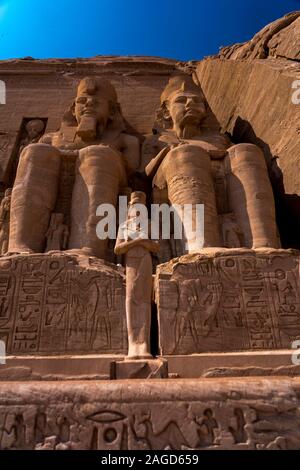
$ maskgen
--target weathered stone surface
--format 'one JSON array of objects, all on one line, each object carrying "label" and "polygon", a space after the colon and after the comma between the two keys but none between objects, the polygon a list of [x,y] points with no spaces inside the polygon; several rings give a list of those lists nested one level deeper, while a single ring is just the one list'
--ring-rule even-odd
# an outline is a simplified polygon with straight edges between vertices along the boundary
[{"label": "weathered stone surface", "polygon": [[290,25],[282,29],[277,33],[273,35],[272,39],[268,42],[269,56],[282,57],[287,59],[300,61],[300,51],[299,47],[300,43],[300,11],[296,14],[298,15],[297,19],[293,21]]},{"label": "weathered stone surface", "polygon": [[280,376],[284,375],[291,376],[300,376],[300,366],[294,365],[292,361],[299,358],[299,351],[295,349],[279,350],[261,350],[233,352],[205,353],[186,355],[169,355],[150,360],[135,361],[125,360],[125,355],[95,354],[81,354],[37,355],[6,356],[6,364],[0,365],[0,381],[26,381],[95,380],[108,380],[116,377],[114,363],[124,365],[126,372],[138,372],[137,377],[142,370],[142,376],[137,378],[158,378],[163,377],[187,379],[206,377],[211,375],[222,376]]},{"label": "weathered stone surface", "polygon": [[168,370],[167,361],[161,359],[145,360],[130,360],[129,358],[123,361],[117,361],[112,363],[111,376],[112,379],[153,379],[157,379],[168,378]]},{"label": "weathered stone surface", "polygon": [[23,355],[16,356],[8,355],[6,358],[5,364],[1,364],[0,371],[0,381],[25,381],[30,380],[36,381],[85,380],[109,380],[111,377],[111,364],[114,362],[124,360],[124,355],[118,354],[111,355],[109,354],[66,354],[61,353],[58,355],[47,355],[43,354]]},{"label": "weathered stone surface", "polygon": [[222,250],[217,254],[188,255],[158,267],[156,282],[156,300],[158,308],[159,336],[160,350],[163,355],[186,354],[214,351],[229,351],[275,349],[290,349],[292,341],[300,338],[300,325],[299,252],[295,251],[276,250],[272,251]]},{"label": "weathered stone surface", "polygon": [[295,81],[300,79],[299,44],[300,12],[295,12],[267,26],[249,42],[223,48],[218,56],[210,57],[199,62],[196,68],[199,81],[212,110],[224,131],[230,134],[234,142],[250,142],[260,146],[264,151],[277,201],[277,217],[284,247],[292,247],[299,248],[300,226],[298,222],[300,211],[300,184],[299,159],[300,135],[299,130],[300,106],[291,101],[296,89],[291,87]]},{"label": "weathered stone surface", "polygon": [[[169,355],[164,357],[168,362],[169,378],[181,378],[220,377],[241,376],[239,377],[256,376],[279,376],[286,375],[291,377],[300,375],[300,366],[292,364],[294,360],[299,358],[299,351],[294,349],[278,350],[260,350],[233,352],[205,353],[186,355]],[[12,364],[16,361],[12,360]]]},{"label": "weathered stone surface", "polygon": [[97,259],[73,254],[54,252],[50,254],[8,256],[0,258],[0,339],[6,342],[7,354],[47,354],[80,352],[91,353],[127,353],[127,340],[125,314],[125,287],[123,270]]},{"label": "weathered stone surface", "polygon": [[293,92],[292,85],[294,81],[300,78],[300,65],[296,62],[279,59],[245,61],[224,60],[217,58],[209,58],[200,62],[197,68],[197,74],[203,90],[211,107],[223,129],[231,134],[235,142],[248,141],[259,145],[265,152],[270,167],[272,157],[278,156],[277,163],[283,174],[284,191],[289,194],[300,194],[300,188],[298,150],[300,145],[299,123],[300,115],[300,106],[293,104],[292,99]]},{"label": "weathered stone surface", "polygon": [[237,450],[248,449],[299,449],[300,443],[299,401],[300,379],[290,379],[281,377],[266,379],[223,379],[139,381],[82,382],[18,383],[0,383],[0,449],[34,449],[65,450],[69,449],[134,450],[150,450],[233,449]]}]

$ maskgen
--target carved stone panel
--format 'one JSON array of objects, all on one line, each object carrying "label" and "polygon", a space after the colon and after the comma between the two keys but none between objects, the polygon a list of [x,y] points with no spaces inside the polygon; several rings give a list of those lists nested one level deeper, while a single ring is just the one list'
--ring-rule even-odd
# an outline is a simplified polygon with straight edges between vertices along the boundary
[{"label": "carved stone panel", "polygon": [[21,385],[11,382],[0,383],[0,449],[76,450],[229,450],[299,449],[300,443],[299,392],[300,379],[275,378],[247,379],[247,387],[243,379],[212,379],[135,381],[134,386],[128,386],[128,381],[109,381],[53,382],[28,382]]},{"label": "carved stone panel", "polygon": [[181,258],[176,262],[159,266],[156,281],[156,301],[158,305],[159,333],[160,350],[163,355],[186,354],[215,351],[227,352],[232,351],[290,348],[293,341],[300,338],[300,299],[299,252],[290,250],[254,251],[240,249],[220,252],[215,255],[188,255]]},{"label": "carved stone panel", "polygon": [[125,321],[125,284],[123,272],[112,265],[93,258],[66,254],[22,255],[0,258],[0,337],[5,339],[8,354],[40,354],[73,353],[77,352],[86,353],[127,353],[127,337]]}]

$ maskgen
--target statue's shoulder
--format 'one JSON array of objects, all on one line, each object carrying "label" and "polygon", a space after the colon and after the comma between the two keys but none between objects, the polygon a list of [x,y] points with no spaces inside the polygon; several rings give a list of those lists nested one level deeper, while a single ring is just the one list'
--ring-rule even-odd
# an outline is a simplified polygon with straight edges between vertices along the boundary
[{"label": "statue's shoulder", "polygon": [[141,171],[144,171],[147,166],[163,149],[171,146],[172,144],[169,138],[164,134],[149,134],[145,136],[142,147],[141,167]]},{"label": "statue's shoulder", "polygon": [[201,136],[201,140],[205,141],[213,145],[217,148],[227,150],[232,144],[229,138],[226,134],[221,133],[220,131],[214,130],[206,130],[206,129],[202,132]]},{"label": "statue's shoulder", "polygon": [[129,134],[125,132],[121,132],[120,137],[121,140],[124,146],[128,147],[137,146],[139,147],[140,143],[140,142],[137,136],[130,134]]},{"label": "statue's shoulder", "polygon": [[52,145],[53,139],[55,137],[56,133],[54,132],[50,133],[48,133],[43,135],[39,140],[39,143],[42,143]]},{"label": "statue's shoulder", "polygon": [[228,150],[232,145],[232,144],[228,136],[220,132],[215,130],[211,131],[204,130],[201,134],[197,140],[199,144],[203,148],[210,154],[211,158],[215,159],[224,158],[226,155]]}]

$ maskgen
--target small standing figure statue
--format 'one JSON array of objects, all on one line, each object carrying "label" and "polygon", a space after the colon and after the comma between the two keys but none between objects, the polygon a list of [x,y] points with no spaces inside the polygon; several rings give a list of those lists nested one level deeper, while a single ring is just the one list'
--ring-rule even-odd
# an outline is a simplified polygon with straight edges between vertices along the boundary
[{"label": "small standing figure statue", "polygon": [[[128,218],[126,222],[120,226],[114,252],[118,255],[125,254],[126,274],[126,312],[128,336],[128,358],[133,359],[147,359],[152,358],[150,351],[151,302],[152,288],[152,263],[151,252],[158,252],[159,248],[159,242],[148,239],[148,228],[149,230],[148,217],[145,224],[140,224],[141,217],[137,217],[137,213],[142,205],[145,209],[146,197],[145,192],[132,192],[128,210]],[[145,231],[145,225],[148,227]]]},{"label": "small standing figure statue", "polygon": [[56,251],[65,250],[67,247],[69,232],[67,225],[64,224],[64,215],[61,213],[53,213],[51,216],[50,225],[48,230],[46,234],[47,241],[46,252],[52,251]]},{"label": "small standing figure statue", "polygon": [[45,123],[40,119],[32,119],[26,123],[25,129],[26,133],[20,144],[20,153],[27,145],[38,142],[44,131],[45,127]]},{"label": "small standing figure statue", "polygon": [[10,211],[11,197],[12,189],[6,189],[5,194],[0,206],[0,251],[1,255],[2,255],[8,252],[9,234]]}]

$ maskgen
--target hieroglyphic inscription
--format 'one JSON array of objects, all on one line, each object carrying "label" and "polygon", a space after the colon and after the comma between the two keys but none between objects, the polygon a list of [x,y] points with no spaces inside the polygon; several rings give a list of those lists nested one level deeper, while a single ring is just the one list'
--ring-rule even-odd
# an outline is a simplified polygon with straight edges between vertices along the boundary
[{"label": "hieroglyphic inscription", "polygon": [[[0,404],[0,450],[30,449],[45,450],[197,450],[290,449],[299,449],[300,443],[299,420],[299,399],[295,393],[300,384],[298,378],[295,391],[291,379],[269,379],[249,379],[246,386],[238,381],[213,379],[206,381],[200,380],[186,381],[184,388],[181,381],[160,381],[149,387],[145,380],[128,389],[128,384],[120,381],[113,389],[106,384],[101,387],[93,381],[89,383],[64,384],[61,389],[54,384],[37,383],[32,385],[33,393],[30,393],[31,383],[22,387],[16,384],[2,382]],[[123,397],[121,401],[113,403],[115,396]],[[234,399],[237,394],[238,400]]]},{"label": "hieroglyphic inscription", "polygon": [[[186,354],[211,351],[230,351],[290,348],[292,341],[300,337],[300,298],[299,275],[299,255],[279,250],[278,254],[256,253],[249,254],[245,253],[207,258],[202,257],[189,263],[186,257],[175,266],[169,280],[158,278],[158,288],[156,294],[159,315],[161,352],[165,354]],[[173,313],[174,321],[170,323],[168,303],[172,297],[174,303],[174,291],[179,305]]]},{"label": "hieroglyphic inscription", "polygon": [[125,293],[124,276],[113,267],[103,266],[99,260],[99,270],[80,266],[75,257],[64,255],[46,255],[15,256],[0,259],[0,336],[5,338],[8,353],[25,354],[38,353],[83,352],[125,353],[127,347],[125,317]]}]

